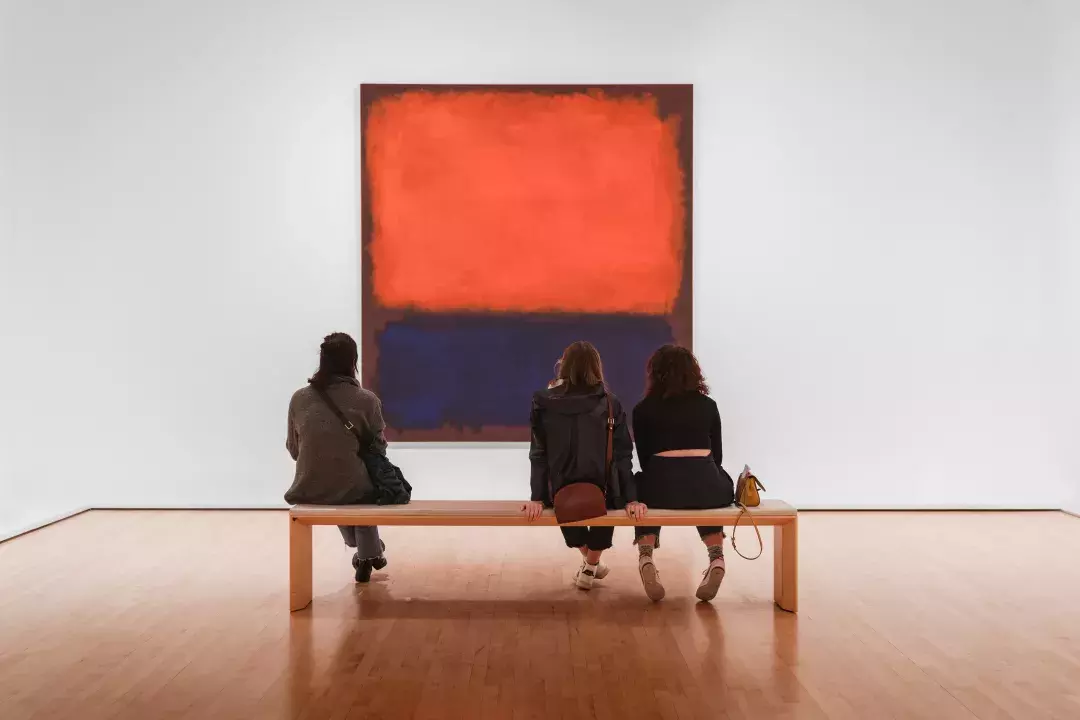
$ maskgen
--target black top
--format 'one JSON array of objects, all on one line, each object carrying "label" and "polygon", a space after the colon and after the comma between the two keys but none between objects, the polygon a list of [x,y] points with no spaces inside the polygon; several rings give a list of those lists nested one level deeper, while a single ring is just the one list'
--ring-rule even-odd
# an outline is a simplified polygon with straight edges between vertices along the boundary
[{"label": "black top", "polygon": [[[603,488],[610,508],[620,508],[637,499],[632,469],[633,446],[623,409],[617,397],[598,386],[574,392],[561,387],[534,393],[531,416],[531,499],[551,507],[553,494],[566,485],[578,482],[591,482]],[[607,425],[609,402],[615,419],[611,475],[606,474]]]},{"label": "black top", "polygon": [[722,469],[721,421],[716,403],[708,396],[695,392],[663,398],[656,396],[645,397],[633,410],[632,421],[639,462],[643,470],[647,469],[649,462],[655,454],[669,450],[710,449],[716,465]]}]

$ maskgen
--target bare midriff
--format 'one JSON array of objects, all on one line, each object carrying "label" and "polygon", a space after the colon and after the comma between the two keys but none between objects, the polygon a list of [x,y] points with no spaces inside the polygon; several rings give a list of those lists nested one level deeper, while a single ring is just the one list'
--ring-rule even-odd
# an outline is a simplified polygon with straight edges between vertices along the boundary
[{"label": "bare midriff", "polygon": [[706,457],[712,454],[710,449],[680,449],[678,450],[670,450],[657,453],[653,456],[660,457]]}]

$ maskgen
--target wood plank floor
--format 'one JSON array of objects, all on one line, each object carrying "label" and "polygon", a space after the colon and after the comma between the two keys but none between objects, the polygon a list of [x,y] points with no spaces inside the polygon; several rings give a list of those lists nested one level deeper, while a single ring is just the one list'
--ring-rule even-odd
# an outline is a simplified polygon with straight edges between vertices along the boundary
[{"label": "wood plank floor", "polygon": [[796,617],[773,608],[769,556],[751,564],[729,554],[729,575],[713,605],[693,602],[693,591],[705,560],[694,530],[666,527],[657,557],[669,598],[652,606],[641,592],[629,528],[617,529],[611,576],[588,595],[569,585],[576,561],[552,528],[386,528],[390,566],[367,587],[353,586],[347,553],[334,528],[315,528],[315,603],[292,617],[287,611],[287,521],[285,512],[128,512],[91,512],[0,546],[0,718],[32,718],[663,718],[1080,718],[1080,519],[1057,513],[806,513],[801,518],[801,613]]}]

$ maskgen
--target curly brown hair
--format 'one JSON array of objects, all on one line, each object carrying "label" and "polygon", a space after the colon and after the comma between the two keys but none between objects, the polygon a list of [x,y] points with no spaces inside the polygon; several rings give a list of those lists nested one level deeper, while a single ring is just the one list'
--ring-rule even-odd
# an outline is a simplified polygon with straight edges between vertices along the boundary
[{"label": "curly brown hair", "polygon": [[648,360],[646,374],[646,396],[670,397],[681,394],[696,392],[707,396],[709,391],[698,362],[691,351],[678,345],[668,344],[659,348]]}]

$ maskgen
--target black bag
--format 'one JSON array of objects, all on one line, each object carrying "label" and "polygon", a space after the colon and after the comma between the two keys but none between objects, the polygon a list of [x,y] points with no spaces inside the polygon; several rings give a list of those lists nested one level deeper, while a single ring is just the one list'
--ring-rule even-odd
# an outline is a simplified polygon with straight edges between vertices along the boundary
[{"label": "black bag", "polygon": [[372,439],[365,439],[359,429],[350,421],[333,401],[324,388],[311,385],[323,401],[358,441],[357,455],[364,463],[374,487],[373,497],[365,498],[365,502],[379,505],[406,504],[410,502],[412,488],[399,468],[389,461],[385,455],[371,450]]}]

